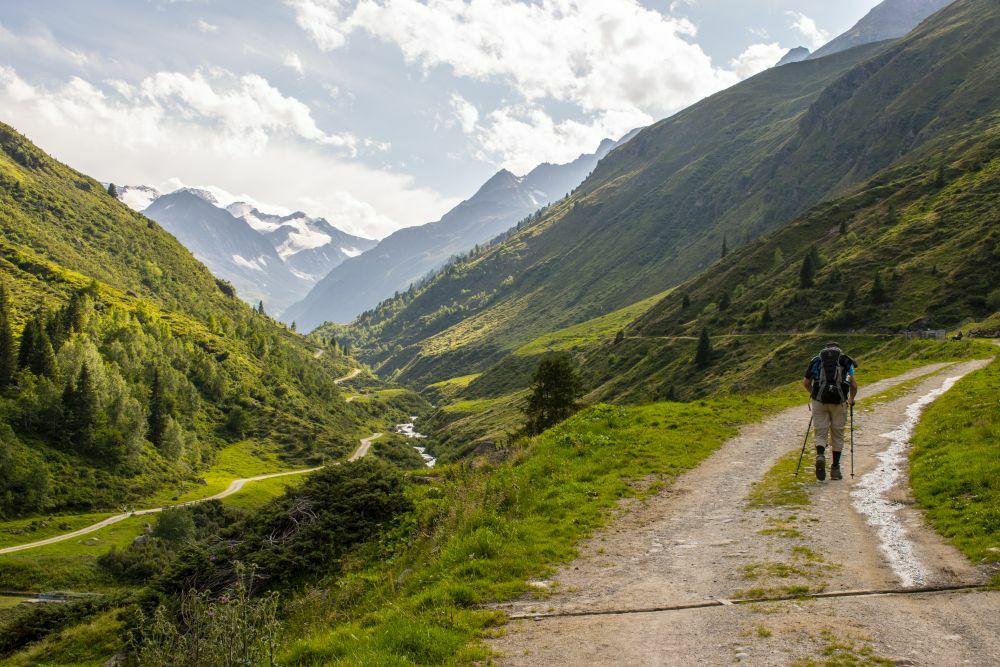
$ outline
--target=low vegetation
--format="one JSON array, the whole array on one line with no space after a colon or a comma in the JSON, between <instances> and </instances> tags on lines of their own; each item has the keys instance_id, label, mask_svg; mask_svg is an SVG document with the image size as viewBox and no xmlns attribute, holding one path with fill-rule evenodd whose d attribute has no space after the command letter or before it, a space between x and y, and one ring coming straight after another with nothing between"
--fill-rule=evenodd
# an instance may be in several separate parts
<instances>
[{"instance_id":1,"label":"low vegetation","mask_svg":"<svg viewBox=\"0 0 1000 667\"><path fill-rule=\"evenodd\" d=\"M913 435L910 474L914 497L925 509L932 525L974 562L992 564L1000 569L1000 457L996 448L1000 438L1000 362L995 361L986 368L968 375L926 409Z\"/></svg>"}]
</instances>

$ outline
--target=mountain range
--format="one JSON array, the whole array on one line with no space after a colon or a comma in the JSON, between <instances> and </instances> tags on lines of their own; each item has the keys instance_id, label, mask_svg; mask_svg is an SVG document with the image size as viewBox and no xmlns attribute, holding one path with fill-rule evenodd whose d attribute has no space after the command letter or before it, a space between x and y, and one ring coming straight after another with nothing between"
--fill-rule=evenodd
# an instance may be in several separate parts
<instances>
[{"instance_id":1,"label":"mountain range","mask_svg":"<svg viewBox=\"0 0 1000 667\"><path fill-rule=\"evenodd\" d=\"M232 283L240 297L251 304L263 303L268 312L276 315L307 294L312 287L333 268L350 257L356 256L375 245L375 241L345 233L324 219L297 212L287 215L264 212L252 204L238 201L225 206L206 188L184 188L164 194L149 186L123 186L116 188L117 196L123 203L155 220L171 233L217 276Z\"/></svg>"},{"instance_id":2,"label":"mountain range","mask_svg":"<svg viewBox=\"0 0 1000 667\"><path fill-rule=\"evenodd\" d=\"M384 373L418 385L485 370L522 345L548 331L596 317L660 292L706 269L724 255L788 223L821 202L844 195L885 168L921 157L928 150L982 131L981 123L997 119L1000 68L996 68L1000 29L994 1L970 0L946 7L904 39L853 48L825 57L770 69L646 129L607 156L571 197L553 206L506 241L446 267L423 287L384 303L359 319L354 328L330 332L353 336L366 358Z\"/></svg>"},{"instance_id":3,"label":"mountain range","mask_svg":"<svg viewBox=\"0 0 1000 667\"><path fill-rule=\"evenodd\" d=\"M809 59L816 59L866 44L903 37L909 33L927 18L952 2L954 0L884 0L870 11L850 29L824 45L808 56Z\"/></svg>"},{"instance_id":4,"label":"mountain range","mask_svg":"<svg viewBox=\"0 0 1000 667\"><path fill-rule=\"evenodd\" d=\"M361 255L342 262L314 287L302 301L289 308L281 317L286 322L295 321L307 331L325 322L347 323L385 299L416 284L453 257L488 241L539 209L567 195L581 183L607 153L636 134L636 129L617 141L605 139L593 154L584 154L568 164L541 164L521 178L506 170L497 171L472 197L462 202L437 221L421 226L401 229L382 240L378 245Z\"/></svg>"}]
</instances>

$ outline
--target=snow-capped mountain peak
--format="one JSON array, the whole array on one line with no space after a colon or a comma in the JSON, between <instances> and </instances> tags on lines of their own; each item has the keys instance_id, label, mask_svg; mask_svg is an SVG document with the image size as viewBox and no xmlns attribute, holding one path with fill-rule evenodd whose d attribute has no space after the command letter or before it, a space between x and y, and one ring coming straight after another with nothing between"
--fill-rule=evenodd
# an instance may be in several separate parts
<instances>
[{"instance_id":1,"label":"snow-capped mountain peak","mask_svg":"<svg viewBox=\"0 0 1000 667\"><path fill-rule=\"evenodd\" d=\"M146 208L154 201L161 196L161 192L155 188L150 186L138 185L140 186L116 186L117 193L119 200L134 210L140 212Z\"/></svg>"},{"instance_id":2,"label":"snow-capped mountain peak","mask_svg":"<svg viewBox=\"0 0 1000 667\"><path fill-rule=\"evenodd\" d=\"M375 241L347 234L329 223L326 219L261 204L245 195L235 202L231 195L214 186L194 187L176 187L166 194L150 186L116 186L118 198L135 210L142 211L157 221L181 241L218 276L233 283L241 297L253 304L262 299L270 312L277 315L292 302L302 298L314 284L345 259L356 256L375 245Z\"/></svg>"}]
</instances>

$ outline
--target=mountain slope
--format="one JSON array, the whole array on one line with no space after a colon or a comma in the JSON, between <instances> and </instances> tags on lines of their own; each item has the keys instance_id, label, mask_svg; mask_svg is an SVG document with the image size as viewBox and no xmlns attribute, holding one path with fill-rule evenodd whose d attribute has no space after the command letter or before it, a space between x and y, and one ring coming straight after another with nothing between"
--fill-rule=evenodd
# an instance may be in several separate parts
<instances>
[{"instance_id":1,"label":"mountain slope","mask_svg":"<svg viewBox=\"0 0 1000 667\"><path fill-rule=\"evenodd\" d=\"M183 480L193 480L219 449L238 443L296 461L318 460L347 452L365 416L341 401L333 378L347 370L350 361L334 353L319 355L301 339L236 299L231 286L216 278L173 237L153 222L111 197L99 183L55 161L8 126L0 124L0 278L5 298L0 299L0 359L14 359L13 374L0 376L0 484L5 490L0 515L117 506Z\"/></svg>"},{"instance_id":2,"label":"mountain slope","mask_svg":"<svg viewBox=\"0 0 1000 667\"><path fill-rule=\"evenodd\" d=\"M450 211L439 221L422 226L402 229L384 239L373 249L358 257L350 259L331 271L300 303L288 309L282 318L286 321L295 320L308 331L326 321L346 323L395 293L406 290L453 257L489 240L510 228L515 222L568 193L580 184L600 159L618 144L627 140L635 133L630 133L617 143L605 139L594 154L583 155L573 162L564 165L542 164L521 178L505 170L498 172L471 197Z\"/></svg>"},{"instance_id":3,"label":"mountain slope","mask_svg":"<svg viewBox=\"0 0 1000 667\"><path fill-rule=\"evenodd\" d=\"M775 67L779 67L788 64L805 60L810 54L809 49L803 46L799 46L789 50L775 65Z\"/></svg>"},{"instance_id":4,"label":"mountain slope","mask_svg":"<svg viewBox=\"0 0 1000 667\"><path fill-rule=\"evenodd\" d=\"M807 56L810 59L820 58L859 46L905 36L924 20L952 2L952 0L884 0L867 14L850 29Z\"/></svg>"},{"instance_id":5,"label":"mountain slope","mask_svg":"<svg viewBox=\"0 0 1000 667\"><path fill-rule=\"evenodd\" d=\"M143 213L172 234L217 276L232 283L240 297L251 303L263 300L269 309L279 309L293 300L298 293L300 280L289 270L271 242L240 219L187 190L180 190L156 199Z\"/></svg>"},{"instance_id":6,"label":"mountain slope","mask_svg":"<svg viewBox=\"0 0 1000 667\"><path fill-rule=\"evenodd\" d=\"M971 128L976 119L997 111L999 13L993 1L966 0L951 5L900 42L861 47L820 59L771 69L647 129L599 163L593 175L570 197L501 245L450 266L425 287L385 303L344 334L353 335L381 371L419 384L482 370L517 346L558 327L595 317L674 285L716 262L725 238L730 250L790 220L824 199L841 194L897 160L916 155L936 138Z\"/></svg>"},{"instance_id":7,"label":"mountain slope","mask_svg":"<svg viewBox=\"0 0 1000 667\"><path fill-rule=\"evenodd\" d=\"M115 188L118 198L131 208L153 218L174 235L218 276L234 284L240 297L252 305L262 301L269 312L277 314L306 295L313 285L343 261L374 246L375 241L345 233L322 218L313 218L302 212L280 215L262 212L252 204L237 201L224 207L209 189L186 187L164 194L149 186L123 186Z\"/></svg>"}]
</instances>

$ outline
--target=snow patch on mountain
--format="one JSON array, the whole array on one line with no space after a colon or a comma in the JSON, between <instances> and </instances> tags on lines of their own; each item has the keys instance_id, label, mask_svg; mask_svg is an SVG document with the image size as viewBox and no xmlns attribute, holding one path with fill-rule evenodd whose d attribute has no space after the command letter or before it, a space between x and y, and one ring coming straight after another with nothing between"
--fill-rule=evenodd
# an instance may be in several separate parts
<instances>
[{"instance_id":1,"label":"snow patch on mountain","mask_svg":"<svg viewBox=\"0 0 1000 667\"><path fill-rule=\"evenodd\" d=\"M289 227L292 231L288 231L286 241L277 247L278 254L284 259L301 251L325 246L332 241L331 236L313 227L307 218L300 218L283 223L280 227Z\"/></svg>"},{"instance_id":2,"label":"snow patch on mountain","mask_svg":"<svg viewBox=\"0 0 1000 667\"><path fill-rule=\"evenodd\" d=\"M232 258L235 264L242 267L263 272L267 263L264 257L259 257L252 260L248 260L237 254L233 254Z\"/></svg>"},{"instance_id":3,"label":"snow patch on mountain","mask_svg":"<svg viewBox=\"0 0 1000 667\"><path fill-rule=\"evenodd\" d=\"M341 247L340 250L343 254L350 258L356 257L362 254L363 251L356 248L350 247Z\"/></svg>"},{"instance_id":4,"label":"snow patch on mountain","mask_svg":"<svg viewBox=\"0 0 1000 667\"><path fill-rule=\"evenodd\" d=\"M162 195L156 188L145 186L122 186L116 188L119 200L135 211L140 212L146 208L156 199Z\"/></svg>"}]
</instances>

